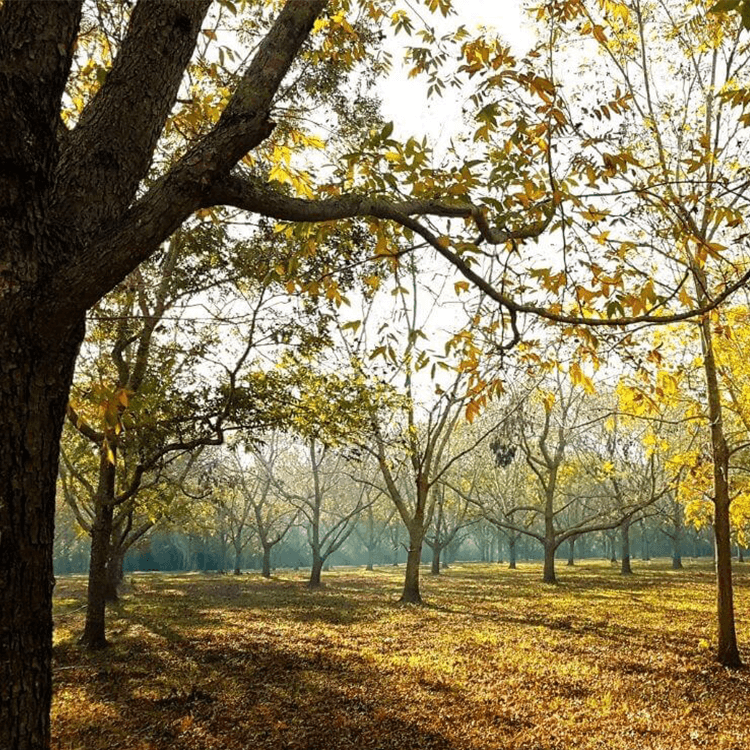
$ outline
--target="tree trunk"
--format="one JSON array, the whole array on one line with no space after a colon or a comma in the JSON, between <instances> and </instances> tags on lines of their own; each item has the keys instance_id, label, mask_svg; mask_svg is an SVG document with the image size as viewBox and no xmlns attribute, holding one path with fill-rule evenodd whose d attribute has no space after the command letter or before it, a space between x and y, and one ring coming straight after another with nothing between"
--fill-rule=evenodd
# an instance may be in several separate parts
<instances>
[{"instance_id":1,"label":"tree trunk","mask_svg":"<svg viewBox=\"0 0 750 750\"><path fill-rule=\"evenodd\" d=\"M313 553L313 559L310 577L308 584L309 588L317 588L321 587L321 573L324 561L317 553Z\"/></svg>"},{"instance_id":2,"label":"tree trunk","mask_svg":"<svg viewBox=\"0 0 750 750\"><path fill-rule=\"evenodd\" d=\"M556 583L555 566L555 557L556 547L551 542L547 541L544 545L544 559L543 582L552 584Z\"/></svg>"},{"instance_id":3,"label":"tree trunk","mask_svg":"<svg viewBox=\"0 0 750 750\"><path fill-rule=\"evenodd\" d=\"M374 571L374 553L375 549L374 546L367 546L367 560L366 571Z\"/></svg>"},{"instance_id":4,"label":"tree trunk","mask_svg":"<svg viewBox=\"0 0 750 750\"><path fill-rule=\"evenodd\" d=\"M125 549L119 548L117 549L111 549L106 568L107 580L105 598L107 602L113 602L118 601L119 597L118 590L122 583L124 578L123 568L125 553Z\"/></svg>"},{"instance_id":5,"label":"tree trunk","mask_svg":"<svg viewBox=\"0 0 750 750\"><path fill-rule=\"evenodd\" d=\"M630 559L630 538L629 534L630 526L630 520L626 518L622 522L620 527L621 541L621 575L632 575L632 569Z\"/></svg>"},{"instance_id":6,"label":"tree trunk","mask_svg":"<svg viewBox=\"0 0 750 750\"><path fill-rule=\"evenodd\" d=\"M402 603L410 603L421 604L422 602L419 586L419 576L423 539L423 535L417 532L413 533L410 530L410 546L408 551L404 585L403 591L399 601Z\"/></svg>"},{"instance_id":7,"label":"tree trunk","mask_svg":"<svg viewBox=\"0 0 750 750\"><path fill-rule=\"evenodd\" d=\"M641 559L644 561L650 561L650 557L649 540L648 535L642 528L641 535Z\"/></svg>"},{"instance_id":8,"label":"tree trunk","mask_svg":"<svg viewBox=\"0 0 750 750\"><path fill-rule=\"evenodd\" d=\"M0 554L0 743L1 748L41 750L50 746L49 716L51 697L52 616L54 514L60 438L77 351L83 335L83 322L64 337L58 334L56 342L45 340L44 330L31 330L31 312L23 311L12 320L5 316L0 341Z\"/></svg>"},{"instance_id":9,"label":"tree trunk","mask_svg":"<svg viewBox=\"0 0 750 750\"><path fill-rule=\"evenodd\" d=\"M235 547L235 558L234 571L234 575L239 576L241 572L240 564L241 562L241 553L242 555L241 549Z\"/></svg>"},{"instance_id":10,"label":"tree trunk","mask_svg":"<svg viewBox=\"0 0 750 750\"><path fill-rule=\"evenodd\" d=\"M717 661L724 666L735 668L742 666L736 638L733 598L729 509L729 502L728 497L722 498L717 497L715 501L715 521L714 526L716 557L718 631Z\"/></svg>"},{"instance_id":11,"label":"tree trunk","mask_svg":"<svg viewBox=\"0 0 750 750\"><path fill-rule=\"evenodd\" d=\"M86 616L84 631L78 642L92 650L101 649L108 645L105 633L105 621L108 586L108 565L113 525L113 506L112 501L115 476L115 465L109 459L106 450L102 449L100 456L99 482L96 501L96 515L91 531L91 543Z\"/></svg>"},{"instance_id":12,"label":"tree trunk","mask_svg":"<svg viewBox=\"0 0 750 750\"><path fill-rule=\"evenodd\" d=\"M262 566L262 577L267 578L271 578L271 553L272 547L268 545L263 545Z\"/></svg>"},{"instance_id":13,"label":"tree trunk","mask_svg":"<svg viewBox=\"0 0 750 750\"><path fill-rule=\"evenodd\" d=\"M729 453L723 428L723 420L720 391L712 340L711 321L706 317L701 320L701 335L708 400L713 464L715 561L716 566L718 637L717 659L720 664L730 667L740 667L741 661L736 639L733 597L729 508L730 504L729 481Z\"/></svg>"},{"instance_id":14,"label":"tree trunk","mask_svg":"<svg viewBox=\"0 0 750 750\"><path fill-rule=\"evenodd\" d=\"M510 537L508 541L509 563L509 569L516 569L517 567L516 545L516 541L517 541L515 537Z\"/></svg>"},{"instance_id":15,"label":"tree trunk","mask_svg":"<svg viewBox=\"0 0 750 750\"><path fill-rule=\"evenodd\" d=\"M568 556L567 565L572 567L575 563L575 537L571 536L568 540Z\"/></svg>"},{"instance_id":16,"label":"tree trunk","mask_svg":"<svg viewBox=\"0 0 750 750\"><path fill-rule=\"evenodd\" d=\"M441 550L440 546L436 543L432 548L432 552L431 575L440 575L440 558Z\"/></svg>"}]
</instances>

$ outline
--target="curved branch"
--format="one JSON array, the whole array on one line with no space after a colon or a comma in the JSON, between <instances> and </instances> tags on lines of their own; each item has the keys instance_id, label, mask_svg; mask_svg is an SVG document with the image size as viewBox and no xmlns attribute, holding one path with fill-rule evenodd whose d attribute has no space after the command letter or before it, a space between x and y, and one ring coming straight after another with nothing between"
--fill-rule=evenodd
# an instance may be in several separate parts
<instances>
[{"instance_id":1,"label":"curved branch","mask_svg":"<svg viewBox=\"0 0 750 750\"><path fill-rule=\"evenodd\" d=\"M229 205L276 219L295 222L315 222L368 216L393 221L419 235L466 278L489 297L513 314L531 314L553 322L600 327L619 327L640 324L665 324L683 321L698 317L716 308L750 281L750 271L746 272L720 294L699 307L678 313L658 315L653 312L635 316L601 318L554 312L538 305L522 303L497 289L438 237L414 217L427 215L448 218L466 218L474 221L484 240L491 244L537 237L547 229L554 215L554 203L546 207L543 219L513 230L490 227L482 208L467 203L424 199L393 201L361 195L354 195L318 200L312 200L286 196L256 178L232 175L206 192L204 208L216 205Z\"/></svg>"}]
</instances>

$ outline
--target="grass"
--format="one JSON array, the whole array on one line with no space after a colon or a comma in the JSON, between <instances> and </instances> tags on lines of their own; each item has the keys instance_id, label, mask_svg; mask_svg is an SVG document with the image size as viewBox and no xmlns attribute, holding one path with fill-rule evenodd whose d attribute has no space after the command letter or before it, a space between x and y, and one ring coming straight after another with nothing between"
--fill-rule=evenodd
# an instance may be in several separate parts
<instances>
[{"instance_id":1,"label":"grass","mask_svg":"<svg viewBox=\"0 0 750 750\"><path fill-rule=\"evenodd\" d=\"M543 585L538 565L522 565L515 572L498 565L457 565L438 578L423 576L424 607L396 605L404 568L334 571L324 574L325 588L309 592L304 573L281 573L269 582L257 576L136 575L130 593L108 614L112 647L98 654L81 651L74 642L83 625L84 578L60 578L56 587L53 750L126 748L130 750L267 748L310 750L369 748L384 750L449 749L573 750L583 748L676 750L706 747L716 750L750 749L750 671L730 671L714 665L714 579L709 565L695 564L675 573L662 561L641 566L634 577L623 578L605 563L560 567L561 585ZM737 565L736 584L737 626L741 644L750 642L750 575Z\"/></svg>"}]
</instances>

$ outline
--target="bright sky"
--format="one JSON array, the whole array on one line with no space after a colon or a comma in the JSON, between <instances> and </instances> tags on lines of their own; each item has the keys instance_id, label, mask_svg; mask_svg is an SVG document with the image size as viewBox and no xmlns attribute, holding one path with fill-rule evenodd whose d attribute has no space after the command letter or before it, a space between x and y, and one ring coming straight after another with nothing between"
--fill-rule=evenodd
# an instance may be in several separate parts
<instances>
[{"instance_id":1,"label":"bright sky","mask_svg":"<svg viewBox=\"0 0 750 750\"><path fill-rule=\"evenodd\" d=\"M422 136L427 135L431 142L439 144L449 137L461 115L461 102L447 95L427 99L424 82L417 79L407 80L405 68L401 65L399 56L394 53L394 67L392 75L382 86L382 111L386 121L392 120L396 127L395 138L403 138L408 135ZM471 32L482 26L498 32L518 55L523 54L533 45L534 40L530 25L522 10L523 3L519 0L453 0L459 15L452 16L438 28L448 30L462 24ZM395 41L406 44L419 42L400 33ZM430 21L434 18L438 24L441 16L424 17Z\"/></svg>"}]
</instances>

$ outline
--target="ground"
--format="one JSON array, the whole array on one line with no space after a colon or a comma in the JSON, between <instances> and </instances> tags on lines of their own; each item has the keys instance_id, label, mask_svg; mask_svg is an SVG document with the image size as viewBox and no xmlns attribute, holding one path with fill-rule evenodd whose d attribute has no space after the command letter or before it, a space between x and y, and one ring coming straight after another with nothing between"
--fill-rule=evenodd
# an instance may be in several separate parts
<instances>
[{"instance_id":1,"label":"ground","mask_svg":"<svg viewBox=\"0 0 750 750\"><path fill-rule=\"evenodd\" d=\"M303 573L281 572L269 582L254 574L240 576L147 574L128 576L129 591L109 615L110 649L92 654L79 650L74 637L82 630L85 578L61 577L56 587L53 750L279 749L480 750L681 749L746 750L750 747L750 670L729 671L712 663L715 599L710 564L689 562L685 571L672 572L665 561L641 564L633 577L623 578L606 563L560 566L560 585L542 585L540 565L527 564L512 572L500 565L458 564L438 578L423 576L424 608L396 604L404 568L342 569L324 573L325 588L308 591ZM744 659L750 663L750 575L739 564L736 576L737 625Z\"/></svg>"}]
</instances>

